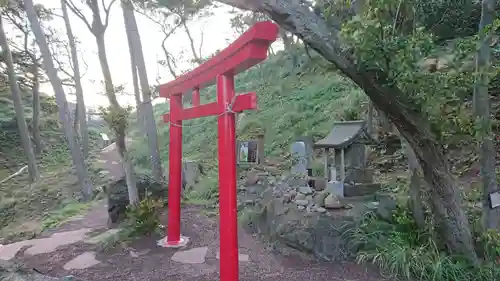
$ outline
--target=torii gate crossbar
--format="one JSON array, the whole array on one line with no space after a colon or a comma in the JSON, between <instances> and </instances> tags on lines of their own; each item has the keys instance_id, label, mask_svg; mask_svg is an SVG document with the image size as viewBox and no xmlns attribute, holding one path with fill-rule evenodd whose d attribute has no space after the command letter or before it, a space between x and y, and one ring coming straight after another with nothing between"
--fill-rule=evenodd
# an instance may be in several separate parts
<instances>
[{"instance_id":1,"label":"torii gate crossbar","mask_svg":"<svg viewBox=\"0 0 500 281\"><path fill-rule=\"evenodd\" d=\"M165 246L172 247L181 245L185 242L180 233L180 218L182 151L182 121L192 119L214 115L218 116L218 140L220 228L220 281L238 281L238 273L237 196L236 181L236 148L235 113L244 111L257 109L257 100L256 93L236 94L234 86L234 78L237 74L250 68L266 59L269 46L276 40L278 33L278 26L269 21L257 23L231 44L202 65L170 82L160 86L160 96L170 100L170 113L162 115L164 121L170 125L169 166L168 213L168 228ZM215 83L217 88L217 102L200 105L200 95L199 90ZM192 107L183 109L182 94L193 90Z\"/></svg>"}]
</instances>

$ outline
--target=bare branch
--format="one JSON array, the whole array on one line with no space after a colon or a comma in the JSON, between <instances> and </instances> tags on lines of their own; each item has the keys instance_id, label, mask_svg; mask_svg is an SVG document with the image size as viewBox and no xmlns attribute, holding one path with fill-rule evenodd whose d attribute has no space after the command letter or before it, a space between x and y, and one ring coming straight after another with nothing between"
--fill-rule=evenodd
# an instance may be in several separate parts
<instances>
[{"instance_id":1,"label":"bare branch","mask_svg":"<svg viewBox=\"0 0 500 281\"><path fill-rule=\"evenodd\" d=\"M203 58L202 53L202 49L204 42L204 27L202 27L201 32L201 37L199 47L199 56L201 60Z\"/></svg>"},{"instance_id":2,"label":"bare branch","mask_svg":"<svg viewBox=\"0 0 500 281\"><path fill-rule=\"evenodd\" d=\"M80 78L83 78L86 74L89 68L89 67L87 63L83 57L83 53L82 55L80 51L81 57L81 59L79 61L83 63L84 65L85 70L81 72L83 73L80 76Z\"/></svg>"},{"instance_id":3,"label":"bare branch","mask_svg":"<svg viewBox=\"0 0 500 281\"><path fill-rule=\"evenodd\" d=\"M74 4L71 0L65 0L66 3L70 10L83 21L90 31L93 33L93 29L92 26L85 16L83 14Z\"/></svg>"},{"instance_id":4,"label":"bare branch","mask_svg":"<svg viewBox=\"0 0 500 281\"><path fill-rule=\"evenodd\" d=\"M165 37L162 42L162 45L161 45L166 58L166 64L171 74L174 78L177 78L178 75L176 74L175 69L176 68L175 61L172 57L171 59L171 55L168 51L165 45L167 37Z\"/></svg>"},{"instance_id":5,"label":"bare branch","mask_svg":"<svg viewBox=\"0 0 500 281\"><path fill-rule=\"evenodd\" d=\"M116 1L117 0L112 0L106 8L106 6L104 2L106 1L102 0L102 4L104 9L105 15L105 19L104 28L105 30L108 26L109 22L110 11L112 6Z\"/></svg>"}]
</instances>

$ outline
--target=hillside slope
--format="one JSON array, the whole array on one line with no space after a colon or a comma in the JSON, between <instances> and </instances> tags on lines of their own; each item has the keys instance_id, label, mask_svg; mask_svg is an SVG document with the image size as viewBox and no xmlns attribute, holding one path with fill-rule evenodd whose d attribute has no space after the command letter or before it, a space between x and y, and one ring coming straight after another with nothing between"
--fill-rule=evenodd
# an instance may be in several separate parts
<instances>
[{"instance_id":1,"label":"hillside slope","mask_svg":"<svg viewBox=\"0 0 500 281\"><path fill-rule=\"evenodd\" d=\"M265 131L265 147L266 157L281 157L287 154L294 138L301 136L324 137L331 129L333 122L337 121L362 119L366 108L367 99L359 88L350 81L339 75L321 57L315 56L311 59L301 49L295 57L289 54L278 53L259 65L237 76L235 84L237 93L253 91L257 92L259 110L246 112L238 115L237 130L237 139L252 139L257 131ZM217 164L217 125L216 116L184 122L183 137L184 142L183 151L184 157L201 161L209 168ZM149 170L148 151L146 142L135 142L131 150L132 155L138 165ZM168 168L168 126L161 121L157 121L158 125L162 158ZM202 102L215 101L215 88L211 87L201 92ZM161 120L161 115L169 111L167 103L155 105L156 120Z\"/></svg>"}]
</instances>

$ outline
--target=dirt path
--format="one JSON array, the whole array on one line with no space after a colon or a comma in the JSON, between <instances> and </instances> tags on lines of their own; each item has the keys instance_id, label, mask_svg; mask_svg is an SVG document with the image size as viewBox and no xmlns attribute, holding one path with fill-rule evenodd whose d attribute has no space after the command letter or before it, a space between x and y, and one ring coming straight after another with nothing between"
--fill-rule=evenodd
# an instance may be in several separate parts
<instances>
[{"instance_id":1,"label":"dirt path","mask_svg":"<svg viewBox=\"0 0 500 281\"><path fill-rule=\"evenodd\" d=\"M182 234L191 238L188 246L182 249L168 249L157 246L157 240L161 237L145 237L137 240L128 245L122 244L103 253L95 242L98 234L104 235L110 231L106 227L107 216L104 201L92 208L85 216L78 217L41 238L16 243L0 247L0 259L12 259L23 262L48 275L61 276L73 275L88 281L107 281L111 280L132 281L219 281L219 262L217 253L219 248L218 231L218 219L206 217L198 206L183 206L182 221ZM282 255L275 254L264 244L254 237L239 230L240 264L240 281L301 281L305 280L318 281L377 281L388 280L371 270L353 263L328 263L318 262L298 254ZM112 161L109 155L113 152L109 150L102 154L104 160ZM165 217L161 223L167 224Z\"/></svg>"}]
</instances>

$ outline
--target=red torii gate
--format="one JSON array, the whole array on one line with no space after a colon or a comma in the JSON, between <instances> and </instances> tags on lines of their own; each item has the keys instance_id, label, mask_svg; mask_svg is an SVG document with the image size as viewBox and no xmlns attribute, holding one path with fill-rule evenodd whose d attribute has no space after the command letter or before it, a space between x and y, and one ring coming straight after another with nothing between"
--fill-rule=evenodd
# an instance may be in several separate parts
<instances>
[{"instance_id":1,"label":"red torii gate","mask_svg":"<svg viewBox=\"0 0 500 281\"><path fill-rule=\"evenodd\" d=\"M170 82L160 86L160 96L170 99L170 113L162 115L164 122L170 124L169 169L168 208L168 227L165 247L178 247L188 242L180 234L181 171L182 167L182 121L197 118L218 115L218 150L219 172L220 244L220 281L238 281L237 195L236 182L236 150L235 113L247 110L253 110L257 108L257 100L256 93L235 94L234 81L235 75L250 68L266 59L269 46L276 40L278 32L278 26L269 21L256 24L225 49L200 66ZM200 95L199 90L215 83L217 88L217 102L200 105ZM183 109L182 94L193 90L192 101L193 107Z\"/></svg>"}]
</instances>

